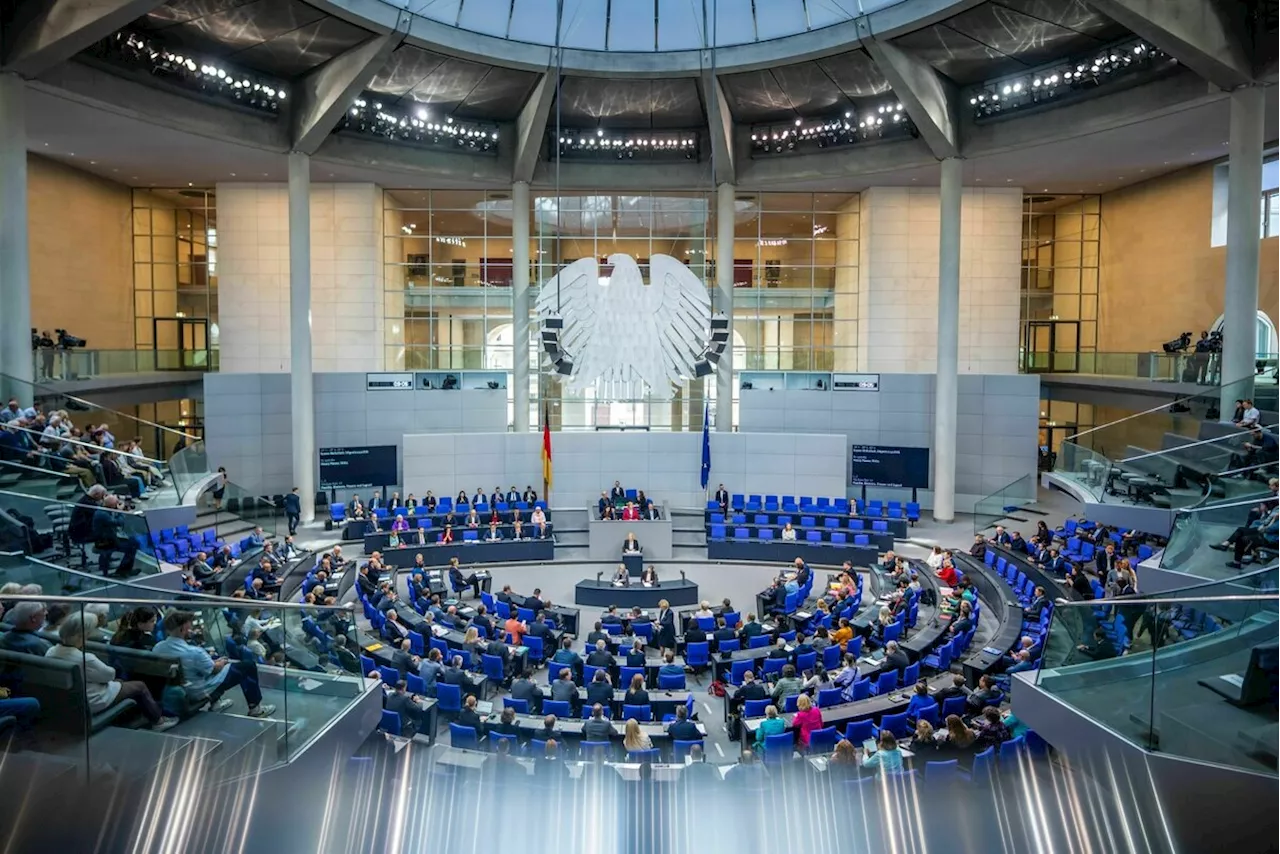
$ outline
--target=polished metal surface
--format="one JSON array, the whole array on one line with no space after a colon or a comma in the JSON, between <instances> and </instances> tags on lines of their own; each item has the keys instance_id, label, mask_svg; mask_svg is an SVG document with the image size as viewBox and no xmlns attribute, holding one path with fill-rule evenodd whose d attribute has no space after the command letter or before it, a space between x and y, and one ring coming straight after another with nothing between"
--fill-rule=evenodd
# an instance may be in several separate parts
<instances>
[{"instance_id":1,"label":"polished metal surface","mask_svg":"<svg viewBox=\"0 0 1280 854\"><path fill-rule=\"evenodd\" d=\"M876 95L889 95L889 85L866 51L860 48L839 55L802 63L728 75L722 78L726 97L735 120L747 124L783 120L788 118L822 116Z\"/></svg>"},{"instance_id":2,"label":"polished metal surface","mask_svg":"<svg viewBox=\"0 0 1280 854\"><path fill-rule=\"evenodd\" d=\"M514 120L537 82L538 76L531 72L487 65L450 57L408 45L403 45L393 52L387 64L368 86L369 91L398 99L409 99L436 107L443 113L460 117L504 121Z\"/></svg>"}]
</instances>

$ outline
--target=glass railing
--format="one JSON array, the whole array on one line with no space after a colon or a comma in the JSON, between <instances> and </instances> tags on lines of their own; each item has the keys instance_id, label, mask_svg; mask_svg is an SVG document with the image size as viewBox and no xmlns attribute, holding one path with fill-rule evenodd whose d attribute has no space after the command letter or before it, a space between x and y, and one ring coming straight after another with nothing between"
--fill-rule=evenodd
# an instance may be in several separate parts
<instances>
[{"instance_id":1,"label":"glass railing","mask_svg":"<svg viewBox=\"0 0 1280 854\"><path fill-rule=\"evenodd\" d=\"M1251 592L1251 578L1205 585L1158 597L1126 597L1105 603L1059 603L1054 610L1036 682L1040 688L1143 749L1275 775L1275 764L1266 760L1267 746L1276 744L1275 692L1277 613L1274 566L1262 573L1266 593Z\"/></svg>"},{"instance_id":2,"label":"glass railing","mask_svg":"<svg viewBox=\"0 0 1280 854\"><path fill-rule=\"evenodd\" d=\"M35 365L38 381L83 380L101 376L115 376L166 371L201 371L218 370L218 351L213 349L119 350L87 349L76 348L67 350L43 349L35 351Z\"/></svg>"},{"instance_id":3,"label":"glass railing","mask_svg":"<svg viewBox=\"0 0 1280 854\"><path fill-rule=\"evenodd\" d=\"M15 440L4 447L3 453L6 458L19 463L77 477L85 490L98 483L113 491L136 499L156 497L159 493L169 492L171 499L176 496L173 486L165 480L166 465L162 462L137 454L72 437L50 437L38 430L19 425L16 419L0 426L0 433Z\"/></svg>"},{"instance_id":4,"label":"glass railing","mask_svg":"<svg viewBox=\"0 0 1280 854\"><path fill-rule=\"evenodd\" d=\"M45 498L69 501L77 500L84 492L81 480L74 475L0 459L0 489Z\"/></svg>"},{"instance_id":5,"label":"glass railing","mask_svg":"<svg viewBox=\"0 0 1280 854\"><path fill-rule=\"evenodd\" d=\"M185 501L191 488L211 474L210 465L203 440L196 440L189 443L184 442L181 447L176 449L168 461L168 466L176 490L181 500Z\"/></svg>"},{"instance_id":6,"label":"glass railing","mask_svg":"<svg viewBox=\"0 0 1280 854\"><path fill-rule=\"evenodd\" d=\"M1241 465L1244 432L1225 422L1219 406L1222 399L1250 396L1254 378L1249 378L1197 395L1180 398L1162 405L1068 437L1060 445L1054 473L1072 480L1100 502L1117 493L1123 500L1144 502L1175 508L1192 505L1204 497L1208 477Z\"/></svg>"},{"instance_id":7,"label":"glass railing","mask_svg":"<svg viewBox=\"0 0 1280 854\"><path fill-rule=\"evenodd\" d=\"M45 761L64 772L73 766L80 782L111 774L146 775L163 755L183 750L192 738L205 740L211 750L186 751L192 764L184 773L200 776L201 786L230 782L290 761L370 687L354 656L340 655L338 637L351 650L357 649L349 608L320 612L293 604L256 603L250 608L239 600L159 598L154 591L130 591L119 587L109 595L60 596L49 593L5 595L6 618L35 628L16 632L0 652L12 699L28 699L18 719L7 722L20 739L0 739L3 751L20 751L27 768Z\"/></svg>"},{"instance_id":8,"label":"glass railing","mask_svg":"<svg viewBox=\"0 0 1280 854\"><path fill-rule=\"evenodd\" d=\"M1014 481L996 492L977 501L974 506L974 534L984 531L1008 516L1013 509L1036 501L1038 489L1038 480L1036 475L1027 475Z\"/></svg>"},{"instance_id":9,"label":"glass railing","mask_svg":"<svg viewBox=\"0 0 1280 854\"><path fill-rule=\"evenodd\" d=\"M101 506L94 508L78 504L8 491L0 491L0 551L22 553L105 575L153 575L161 568L151 541L149 524L144 514Z\"/></svg>"},{"instance_id":10,"label":"glass railing","mask_svg":"<svg viewBox=\"0 0 1280 854\"><path fill-rule=\"evenodd\" d=\"M283 496L265 496L249 493L233 482L227 482L220 504L209 493L202 497L201 503L214 511L214 526L220 535L233 528L247 532L255 527L261 527L266 538L283 537L289 532L283 509Z\"/></svg>"},{"instance_id":11,"label":"glass railing","mask_svg":"<svg viewBox=\"0 0 1280 854\"><path fill-rule=\"evenodd\" d=\"M1160 564L1161 568L1207 579L1230 579L1240 575L1240 570L1226 564L1235 557L1231 550L1213 547L1225 544L1237 529L1246 526L1266 512L1274 503L1275 494L1265 489L1248 496L1228 501L1213 502L1193 509L1181 511L1176 514L1168 543L1161 556ZM1270 498L1272 503L1264 504Z\"/></svg>"},{"instance_id":12,"label":"glass railing","mask_svg":"<svg viewBox=\"0 0 1280 854\"><path fill-rule=\"evenodd\" d=\"M1074 373L1169 382L1186 382L1216 386L1220 378L1221 361L1219 353L1200 354L1188 352L1170 354L1159 351L1137 352L1069 352L1025 351L1021 352L1022 372ZM1275 353L1255 353L1255 361L1275 367L1277 357Z\"/></svg>"}]
</instances>

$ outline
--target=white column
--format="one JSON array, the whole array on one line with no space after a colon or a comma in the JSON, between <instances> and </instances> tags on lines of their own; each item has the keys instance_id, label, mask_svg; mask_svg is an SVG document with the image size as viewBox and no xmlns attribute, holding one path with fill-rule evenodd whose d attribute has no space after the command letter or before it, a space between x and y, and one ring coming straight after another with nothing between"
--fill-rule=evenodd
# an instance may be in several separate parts
<instances>
[{"instance_id":1,"label":"white column","mask_svg":"<svg viewBox=\"0 0 1280 854\"><path fill-rule=\"evenodd\" d=\"M1257 85L1232 91L1230 101L1227 222L1222 365L1221 380L1223 384L1220 408L1223 417L1229 417L1236 398L1252 398L1253 381L1235 382L1254 376L1259 280L1259 259L1260 245L1259 210L1262 179L1262 155L1264 128L1264 90Z\"/></svg>"},{"instance_id":2,"label":"white column","mask_svg":"<svg viewBox=\"0 0 1280 854\"><path fill-rule=\"evenodd\" d=\"M514 182L512 190L513 214L512 220L513 268L512 304L513 322L513 368L511 380L513 384L513 430L517 433L529 432L530 426L529 399L530 376L529 325L530 302L529 297L530 196L528 182Z\"/></svg>"},{"instance_id":3,"label":"white column","mask_svg":"<svg viewBox=\"0 0 1280 854\"><path fill-rule=\"evenodd\" d=\"M24 81L16 74L0 72L0 372L28 382L35 378L31 345L30 276L28 252L28 192ZM16 396L25 405L33 405L29 388L15 387L4 391L6 396Z\"/></svg>"},{"instance_id":4,"label":"white column","mask_svg":"<svg viewBox=\"0 0 1280 854\"><path fill-rule=\"evenodd\" d=\"M312 363L311 286L311 222L310 161L308 155L292 151L288 157L288 210L290 309L290 366L293 421L292 465L294 485L299 488L303 523L312 521L315 515L314 500L316 467L314 397Z\"/></svg>"},{"instance_id":5,"label":"white column","mask_svg":"<svg viewBox=\"0 0 1280 854\"><path fill-rule=\"evenodd\" d=\"M715 428L718 432L732 432L732 401L734 385L733 342L734 309L733 304L733 274L735 214L735 185L725 183L717 187L716 273L717 289L716 310L724 313L728 320L728 341L716 371L717 409ZM700 410L697 415L700 422L701 416Z\"/></svg>"},{"instance_id":6,"label":"white column","mask_svg":"<svg viewBox=\"0 0 1280 854\"><path fill-rule=\"evenodd\" d=\"M957 402L959 332L959 289L961 242L961 161L957 157L941 160L937 354L937 369L935 387L935 426L934 449L933 516L936 521L949 522L954 521L955 507Z\"/></svg>"}]
</instances>

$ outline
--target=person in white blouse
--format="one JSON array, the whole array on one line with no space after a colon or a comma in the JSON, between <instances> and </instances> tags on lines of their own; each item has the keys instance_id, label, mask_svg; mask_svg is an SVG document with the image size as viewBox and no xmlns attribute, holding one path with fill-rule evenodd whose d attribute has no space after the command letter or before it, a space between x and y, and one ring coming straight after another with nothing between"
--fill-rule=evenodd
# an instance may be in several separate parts
<instances>
[{"instance_id":1,"label":"person in white blouse","mask_svg":"<svg viewBox=\"0 0 1280 854\"><path fill-rule=\"evenodd\" d=\"M163 716L160 706L142 681L121 681L116 678L115 670L92 653L84 650L86 634L96 631L96 618L91 615L95 628L87 628L85 617L78 613L68 615L59 628L59 643L46 651L45 656L78 664L82 667L86 701L92 714L97 714L126 699L132 699L155 731L165 731L180 722L178 718Z\"/></svg>"},{"instance_id":2,"label":"person in white blouse","mask_svg":"<svg viewBox=\"0 0 1280 854\"><path fill-rule=\"evenodd\" d=\"M785 525L781 533L781 539L793 541L796 540L796 532L789 521Z\"/></svg>"},{"instance_id":3,"label":"person in white blouse","mask_svg":"<svg viewBox=\"0 0 1280 854\"><path fill-rule=\"evenodd\" d=\"M942 564L944 557L943 549L939 546L935 545L931 553L926 557L926 564L933 570L937 570Z\"/></svg>"},{"instance_id":4,"label":"person in white blouse","mask_svg":"<svg viewBox=\"0 0 1280 854\"><path fill-rule=\"evenodd\" d=\"M535 507L530 516L530 523L536 528L538 537L541 538L545 537L546 518L542 507Z\"/></svg>"}]
</instances>

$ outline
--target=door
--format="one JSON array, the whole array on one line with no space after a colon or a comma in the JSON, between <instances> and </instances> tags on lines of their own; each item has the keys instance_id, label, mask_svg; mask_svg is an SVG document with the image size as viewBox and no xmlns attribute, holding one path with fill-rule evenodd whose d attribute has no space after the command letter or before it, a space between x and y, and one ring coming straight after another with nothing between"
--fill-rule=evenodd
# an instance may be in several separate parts
<instances>
[{"instance_id":1,"label":"door","mask_svg":"<svg viewBox=\"0 0 1280 854\"><path fill-rule=\"evenodd\" d=\"M209 366L209 331L208 320L204 318L193 318L175 317L171 318L154 318L153 323L153 345L157 370L207 370Z\"/></svg>"},{"instance_id":2,"label":"door","mask_svg":"<svg viewBox=\"0 0 1280 854\"><path fill-rule=\"evenodd\" d=\"M1030 373L1044 372L1073 373L1079 370L1078 358L1080 334L1078 321L1032 320L1025 324L1023 346L1023 359L1024 371Z\"/></svg>"}]
</instances>

